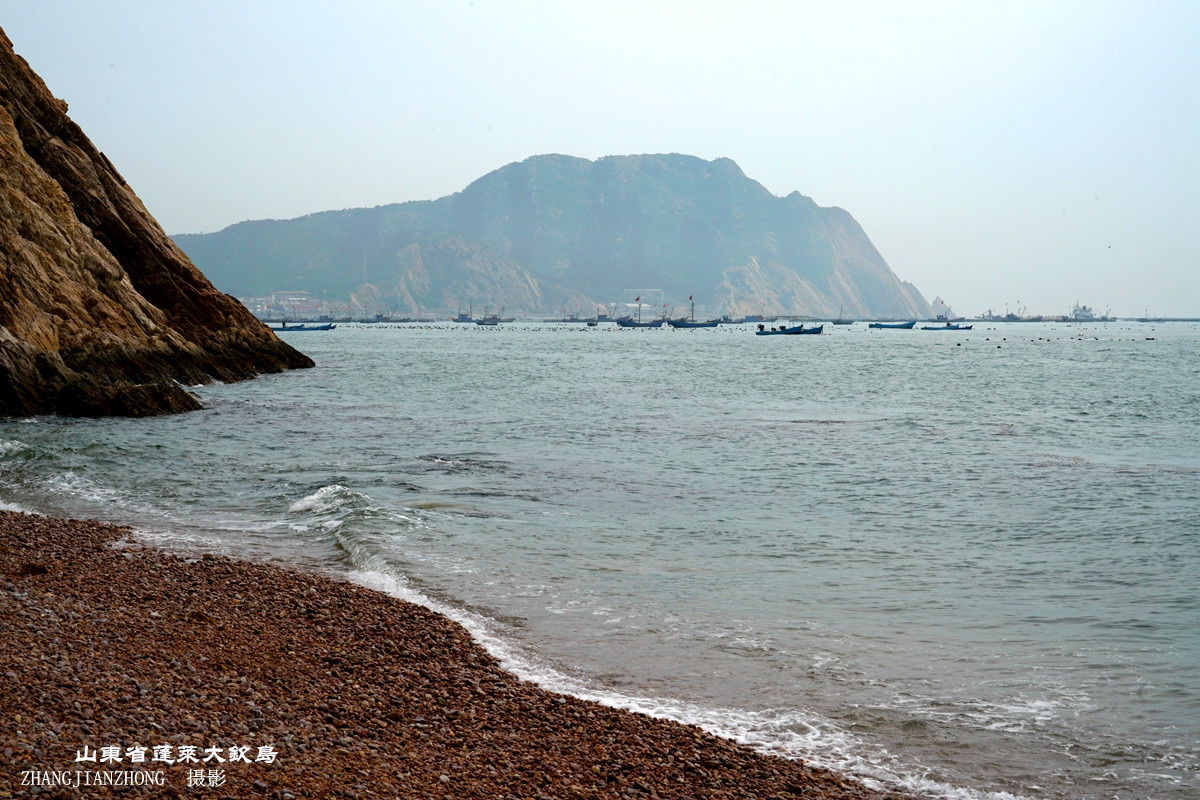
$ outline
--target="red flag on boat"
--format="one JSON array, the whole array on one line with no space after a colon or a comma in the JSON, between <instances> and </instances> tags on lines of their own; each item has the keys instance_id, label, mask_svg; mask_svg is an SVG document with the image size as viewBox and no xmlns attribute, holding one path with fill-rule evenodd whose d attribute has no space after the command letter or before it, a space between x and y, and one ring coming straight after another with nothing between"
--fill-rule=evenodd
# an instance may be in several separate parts
<instances>
[{"instance_id":1,"label":"red flag on boat","mask_svg":"<svg viewBox=\"0 0 1200 800\"><path fill-rule=\"evenodd\" d=\"M635 302L640 302L640 296L639 296L635 298Z\"/></svg>"}]
</instances>

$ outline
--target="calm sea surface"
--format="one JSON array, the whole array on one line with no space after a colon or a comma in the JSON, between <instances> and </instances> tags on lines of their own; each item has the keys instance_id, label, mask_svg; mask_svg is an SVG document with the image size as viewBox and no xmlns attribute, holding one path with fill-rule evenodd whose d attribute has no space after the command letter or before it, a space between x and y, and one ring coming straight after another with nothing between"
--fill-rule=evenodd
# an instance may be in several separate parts
<instances>
[{"instance_id":1,"label":"calm sea surface","mask_svg":"<svg viewBox=\"0 0 1200 800\"><path fill-rule=\"evenodd\" d=\"M883 331L829 326L820 337L755 337L751 325L675 331L546 324L339 327L333 332L285 334L319 366L237 385L198 387L205 411L157 420L0 420L0 506L127 523L155 544L282 560L338 572L433 607L461 621L513 671L549 687L701 726L760 748L849 771L867 782L945 797L1192 798L1200 795L1200 326L1119 322L1102 324L983 324L968 332Z\"/></svg>"}]
</instances>

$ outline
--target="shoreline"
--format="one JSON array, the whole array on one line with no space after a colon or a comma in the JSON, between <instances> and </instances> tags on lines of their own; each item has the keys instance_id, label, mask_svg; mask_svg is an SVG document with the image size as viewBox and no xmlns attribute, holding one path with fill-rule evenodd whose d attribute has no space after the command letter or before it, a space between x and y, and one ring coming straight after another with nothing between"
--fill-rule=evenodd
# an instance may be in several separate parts
<instances>
[{"instance_id":1,"label":"shoreline","mask_svg":"<svg viewBox=\"0 0 1200 800\"><path fill-rule=\"evenodd\" d=\"M0 510L0 763L0 798L32 796L27 781L80 782L40 787L44 797L108 796L114 788L87 782L119 779L144 796L476 798L574 797L717 798L901 798L899 794L875 791L835 772L753 750L695 728L541 690L505 671L460 625L421 606L347 582L289 567L211 556L181 557L131 541L129 529L92 521L67 520ZM176 761L194 747L197 763Z\"/></svg>"}]
</instances>

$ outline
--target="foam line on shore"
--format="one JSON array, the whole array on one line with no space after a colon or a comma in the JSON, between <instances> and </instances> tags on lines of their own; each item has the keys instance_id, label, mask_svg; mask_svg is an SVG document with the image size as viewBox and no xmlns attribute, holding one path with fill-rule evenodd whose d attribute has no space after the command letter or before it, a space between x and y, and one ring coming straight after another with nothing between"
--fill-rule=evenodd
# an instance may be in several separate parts
<instances>
[{"instance_id":1,"label":"foam line on shore","mask_svg":"<svg viewBox=\"0 0 1200 800\"><path fill-rule=\"evenodd\" d=\"M0 642L0 674L0 739L24 744L0 754L0 794L13 791L27 772L79 770L76 754L86 746L152 744L226 747L271 744L280 754L271 767L224 764L224 797L327 796L347 790L408 797L590 796L610 800L632 796L745 799L802 794L815 800L901 800L833 772L788 759L771 758L689 727L546 691L517 678L473 640L463 625L422 606L358 584L278 565L219 557L172 554L131 540L129 528L0 511ZM186 785L189 764L107 767L158 770L172 787Z\"/></svg>"},{"instance_id":2,"label":"foam line on shore","mask_svg":"<svg viewBox=\"0 0 1200 800\"><path fill-rule=\"evenodd\" d=\"M382 570L360 569L349 572L347 578L361 586L425 607L465 628L476 642L499 661L502 668L544 690L595 702L620 710L695 727L768 755L803 761L848 776L877 791L902 791L950 800L1029 800L1023 796L1004 792L985 792L951 785L929 778L921 767L907 767L885 751L873 752L868 744L830 722L796 710L772 709L756 712L739 709L706 707L669 698L640 697L590 685L525 653L495 632L487 619L436 600L413 588L407 581Z\"/></svg>"}]
</instances>

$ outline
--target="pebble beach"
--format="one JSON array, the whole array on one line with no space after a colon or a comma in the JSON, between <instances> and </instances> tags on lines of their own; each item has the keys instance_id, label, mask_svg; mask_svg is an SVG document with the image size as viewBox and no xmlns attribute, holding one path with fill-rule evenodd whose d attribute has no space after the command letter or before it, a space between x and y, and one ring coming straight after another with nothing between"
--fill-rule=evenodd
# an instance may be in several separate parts
<instances>
[{"instance_id":1,"label":"pebble beach","mask_svg":"<svg viewBox=\"0 0 1200 800\"><path fill-rule=\"evenodd\" d=\"M505 672L459 625L417 605L334 578L285 566L162 552L135 543L128 528L0 510L0 797L162 796L229 797L547 798L891 798L832 772L757 752L694 728L544 691Z\"/></svg>"}]
</instances>

